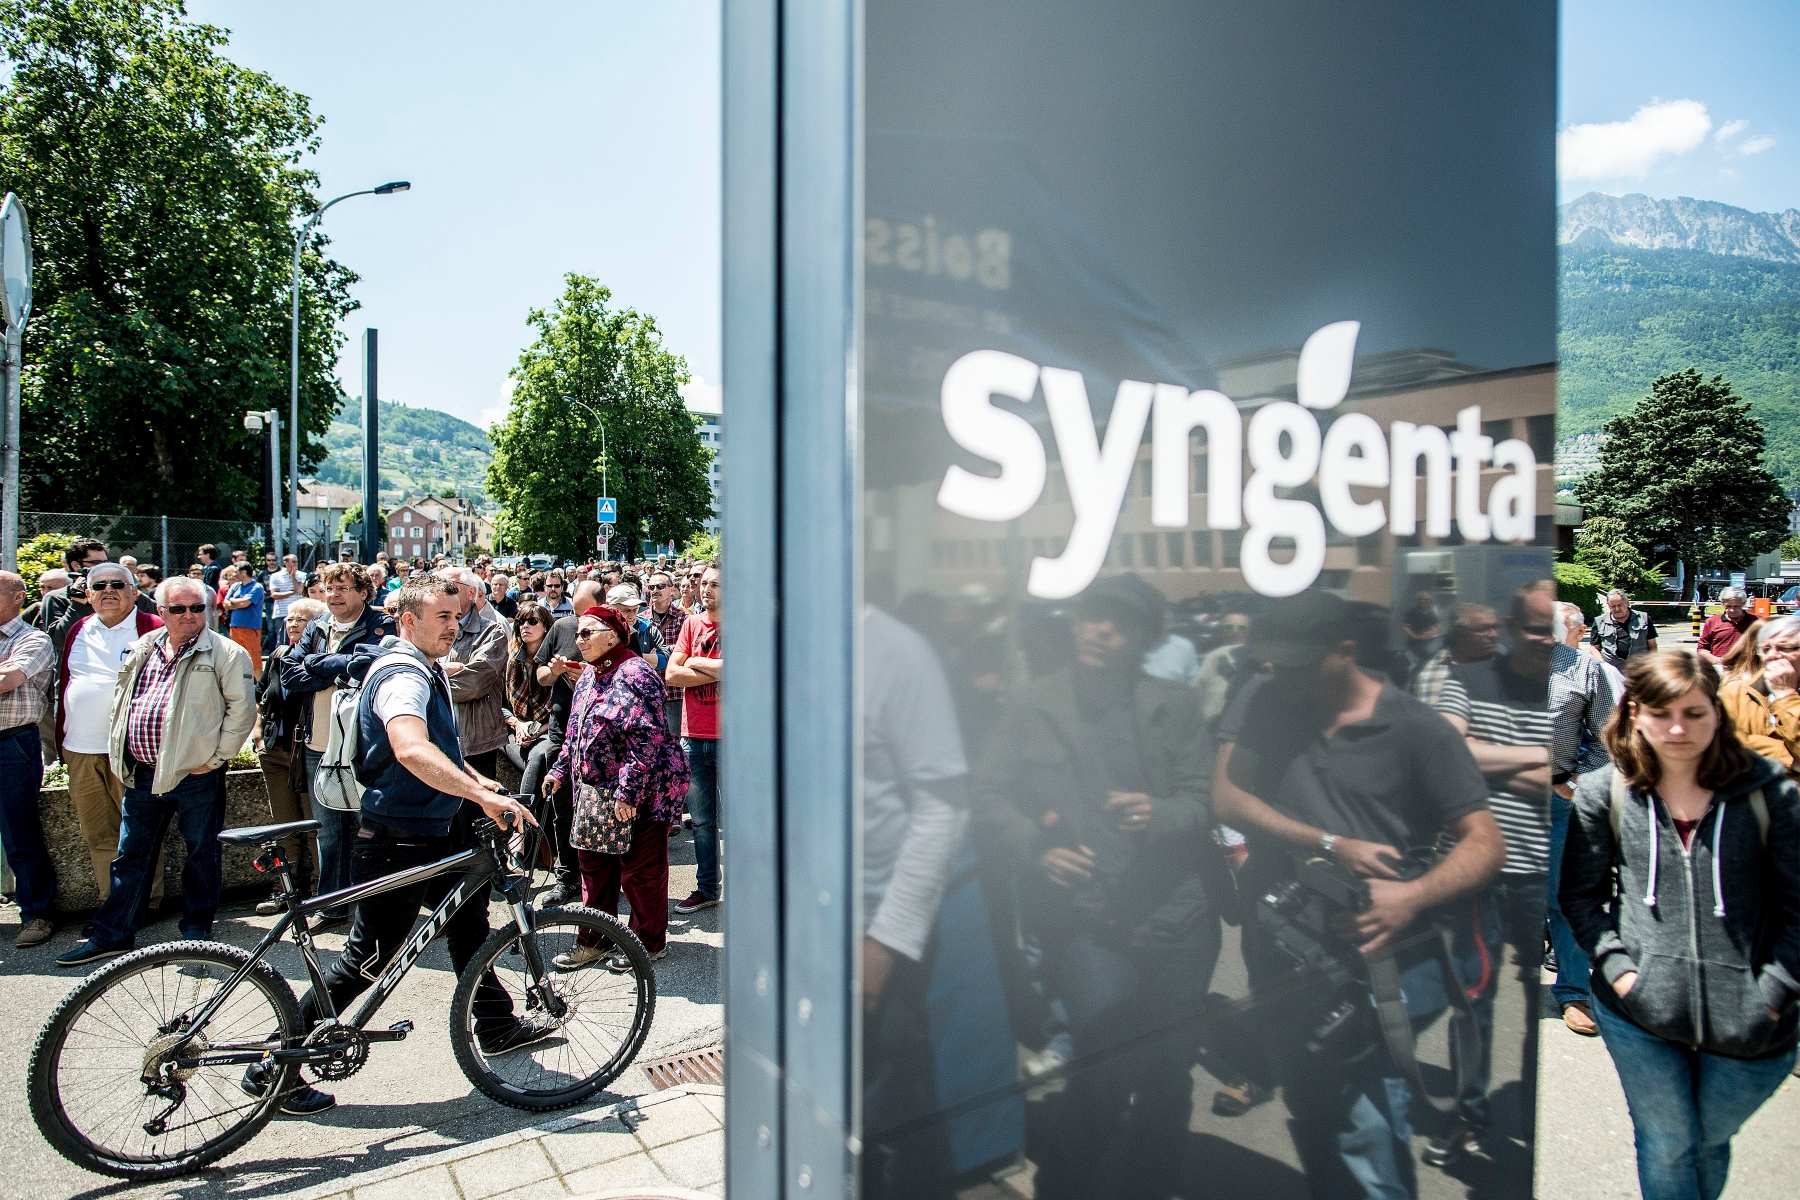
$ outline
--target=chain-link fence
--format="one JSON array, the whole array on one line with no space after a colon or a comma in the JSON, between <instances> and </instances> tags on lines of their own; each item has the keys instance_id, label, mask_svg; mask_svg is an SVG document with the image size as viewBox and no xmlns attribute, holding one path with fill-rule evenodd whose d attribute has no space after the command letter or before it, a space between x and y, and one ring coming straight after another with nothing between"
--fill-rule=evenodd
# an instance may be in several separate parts
<instances>
[{"instance_id":1,"label":"chain-link fence","mask_svg":"<svg viewBox=\"0 0 1800 1200\"><path fill-rule=\"evenodd\" d=\"M148 516L108 514L49 513L20 510L19 540L21 547L41 534L58 534L76 538L95 538L105 543L111 560L129 555L144 563L155 563L163 567L165 574L184 573L190 564L198 561L197 547L210 543L218 548L220 558L228 561L231 550L244 549L257 559L268 540L264 523L159 515Z\"/></svg>"}]
</instances>

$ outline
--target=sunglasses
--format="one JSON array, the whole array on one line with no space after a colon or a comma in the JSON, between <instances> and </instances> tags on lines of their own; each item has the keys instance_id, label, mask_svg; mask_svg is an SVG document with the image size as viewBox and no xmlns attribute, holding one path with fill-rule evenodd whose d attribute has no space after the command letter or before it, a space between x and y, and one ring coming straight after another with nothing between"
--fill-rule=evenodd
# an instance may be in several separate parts
<instances>
[{"instance_id":1,"label":"sunglasses","mask_svg":"<svg viewBox=\"0 0 1800 1200\"><path fill-rule=\"evenodd\" d=\"M132 589L133 585L120 580L110 580L112 581L93 582L89 583L89 591L103 591L114 590L123 591Z\"/></svg>"},{"instance_id":2,"label":"sunglasses","mask_svg":"<svg viewBox=\"0 0 1800 1200\"><path fill-rule=\"evenodd\" d=\"M575 635L577 640L584 640L602 633L612 631L605 629L578 629Z\"/></svg>"},{"instance_id":3,"label":"sunglasses","mask_svg":"<svg viewBox=\"0 0 1800 1200\"><path fill-rule=\"evenodd\" d=\"M1220 623L1219 628L1229 631L1241 631L1248 630L1250 627L1248 623Z\"/></svg>"},{"instance_id":4,"label":"sunglasses","mask_svg":"<svg viewBox=\"0 0 1800 1200\"><path fill-rule=\"evenodd\" d=\"M172 615L191 614L200 615L205 613L207 606L203 603L186 605L162 605L162 611Z\"/></svg>"}]
</instances>

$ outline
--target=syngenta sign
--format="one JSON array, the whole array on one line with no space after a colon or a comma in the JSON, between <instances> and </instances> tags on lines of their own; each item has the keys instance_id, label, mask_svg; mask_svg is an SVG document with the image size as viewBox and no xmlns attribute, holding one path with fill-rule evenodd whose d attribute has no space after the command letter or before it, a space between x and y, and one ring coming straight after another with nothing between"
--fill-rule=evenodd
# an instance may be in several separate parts
<instances>
[{"instance_id":1,"label":"syngenta sign","mask_svg":"<svg viewBox=\"0 0 1800 1200\"><path fill-rule=\"evenodd\" d=\"M1368 536L1384 527L1401 536L1419 532L1418 496L1422 465L1425 534L1443 539L1455 527L1467 542L1532 540L1536 530L1536 460L1526 441L1483 437L1480 407L1460 410L1455 431L1395 420L1387 433L1366 413L1345 413L1323 431L1312 410L1333 410L1348 392L1359 322L1326 325L1308 337L1298 361L1297 402L1273 402L1260 407L1245 424L1233 401L1218 391L1126 380L1119 384L1102 445L1081 374L994 350L971 351L952 364L941 383L941 407L946 429L958 445L999 465L998 475L979 475L952 464L936 496L940 507L964 517L997 522L1020 518L1039 501L1047 478L1047 450L1032 423L993 404L994 395L1029 403L1041 384L1074 512L1074 525L1059 558L1034 558L1026 585L1031 595L1053 599L1074 596L1090 585L1104 562L1148 422L1152 430L1152 524L1178 530L1189 525L1191 432L1202 428L1207 439L1207 528L1245 531L1239 560L1246 583L1258 593L1277 597L1298 593L1316 581L1325 560L1327 521L1348 536ZM1511 472L1493 482L1486 513L1481 510L1481 471L1488 463ZM1322 506L1276 494L1315 480ZM1290 539L1295 549L1289 562L1274 562L1269 549L1276 538ZM1355 499L1353 489L1385 489L1387 498ZM1251 476L1241 479L1246 456Z\"/></svg>"}]
</instances>

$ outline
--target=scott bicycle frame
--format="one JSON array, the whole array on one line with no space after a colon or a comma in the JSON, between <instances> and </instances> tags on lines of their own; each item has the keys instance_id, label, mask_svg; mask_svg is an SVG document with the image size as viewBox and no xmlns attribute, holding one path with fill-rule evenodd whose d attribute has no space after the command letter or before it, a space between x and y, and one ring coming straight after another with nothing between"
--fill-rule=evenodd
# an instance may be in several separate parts
<instances>
[{"instance_id":1,"label":"scott bicycle frame","mask_svg":"<svg viewBox=\"0 0 1800 1200\"><path fill-rule=\"evenodd\" d=\"M190 1035L200 1031L274 945L292 928L306 965L315 1001L330 1021L338 1017L326 985L308 922L303 919L331 908L339 908L459 871L465 874L412 935L360 1003L347 1025L362 1031L407 972L454 915L489 879L498 879L522 936L532 929L532 912L519 885L520 874L500 872L500 851L490 835L482 835L483 846L364 883L304 900L295 900L291 876L284 871L283 880L289 907L256 946L245 964L227 980L189 1023ZM257 1062L264 1059L305 1061L328 1055L329 1051L285 1047L275 1051L232 1050L176 1060L181 1067ZM527 938L527 966L535 983L544 972L534 946ZM371 1041L392 1040L384 1030L365 1035Z\"/></svg>"}]
</instances>

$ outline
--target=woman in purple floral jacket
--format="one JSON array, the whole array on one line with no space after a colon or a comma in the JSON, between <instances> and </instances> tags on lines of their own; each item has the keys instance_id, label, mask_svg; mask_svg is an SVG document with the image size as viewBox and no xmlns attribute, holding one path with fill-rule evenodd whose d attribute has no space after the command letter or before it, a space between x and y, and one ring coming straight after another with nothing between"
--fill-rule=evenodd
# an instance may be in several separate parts
<instances>
[{"instance_id":1,"label":"woman in purple floral jacket","mask_svg":"<svg viewBox=\"0 0 1800 1200\"><path fill-rule=\"evenodd\" d=\"M591 607L579 616L577 650L591 668L582 672L574 690L563 747L543 786L546 796L564 786L586 785L599 790L612 810L604 812L600 833L610 836L612 850L628 824L629 846L615 853L596 843L596 823L583 818L580 795L576 800L577 817L571 838L580 872L583 904L615 915L621 889L630 905L630 926L653 960L667 955L669 826L680 819L688 784L688 765L678 739L669 733L663 714L664 684L655 668L628 647L628 628L621 614L609 607ZM605 958L610 969L628 970L622 959L607 955L608 946L580 944L554 961L559 969L572 970Z\"/></svg>"}]
</instances>

